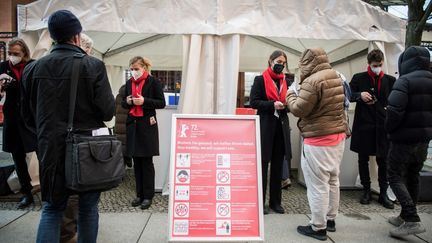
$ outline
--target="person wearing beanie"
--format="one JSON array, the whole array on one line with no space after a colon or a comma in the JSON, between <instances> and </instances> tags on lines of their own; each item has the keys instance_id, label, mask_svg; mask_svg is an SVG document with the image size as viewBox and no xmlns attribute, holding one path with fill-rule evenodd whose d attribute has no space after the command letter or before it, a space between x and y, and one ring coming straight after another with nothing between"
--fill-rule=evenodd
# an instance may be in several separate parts
<instances>
[{"instance_id":1,"label":"person wearing beanie","mask_svg":"<svg viewBox=\"0 0 432 243\"><path fill-rule=\"evenodd\" d=\"M430 70L431 54L427 48L418 46L411 46L402 53L399 58L399 70L400 76L396 81L388 98L387 115L385 122L385 126L390 142L388 157L388 177L389 183L401 207L400 215L388 218L389 223L397 227L390 230L390 235L394 237L403 237L409 235L422 233L426 231L425 227L421 223L416 206L419 194L419 173L423 166L428 154L428 145L432 137L432 74Z\"/></svg>"},{"instance_id":2,"label":"person wearing beanie","mask_svg":"<svg viewBox=\"0 0 432 243\"><path fill-rule=\"evenodd\" d=\"M69 42L71 37L75 36L81 33L82 29L81 23L78 19L74 14L67 10L58 10L52 14L49 18L48 23L48 28L51 38L58 43L62 43Z\"/></svg>"},{"instance_id":3,"label":"person wearing beanie","mask_svg":"<svg viewBox=\"0 0 432 243\"><path fill-rule=\"evenodd\" d=\"M74 128L79 129L88 129L105 126L104 122L112 119L115 109L114 99L107 75L105 66L103 62L85 53L80 47L82 26L77 17L68 10L60 10L51 14L48 20L48 29L52 38L55 42L50 54L28 65L24 70L21 89L23 92L22 107L30 113L34 120L33 124L37 132L38 146L38 155L40 162L40 177L42 200L42 210L36 242L59 242L62 218L70 195L77 194L65 187L65 152L69 102L71 78L74 56L78 56L82 59L80 64L75 113ZM79 193L77 242L95 243L97 239L99 218L98 213L98 204L101 192L94 191Z\"/></svg>"}]
</instances>

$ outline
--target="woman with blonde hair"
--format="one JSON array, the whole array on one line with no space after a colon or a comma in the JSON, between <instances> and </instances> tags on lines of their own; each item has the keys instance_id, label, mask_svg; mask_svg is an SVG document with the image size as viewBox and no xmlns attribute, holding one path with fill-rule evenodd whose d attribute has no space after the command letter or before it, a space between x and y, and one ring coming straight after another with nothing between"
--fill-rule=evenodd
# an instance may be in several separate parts
<instances>
[{"instance_id":1,"label":"woman with blonde hair","mask_svg":"<svg viewBox=\"0 0 432 243\"><path fill-rule=\"evenodd\" d=\"M132 76L126 83L126 87L122 101L122 106L128 110L128 116L126 122L126 156L133 157L136 183L136 198L131 202L134 207L141 205L141 209L146 209L151 206L154 190L155 172L152 157L159 155L159 150L158 127L155 109L161 109L165 107L165 101L162 84L150 75L149 71L151 66L149 60L137 55L131 59L129 64Z\"/></svg>"}]
</instances>

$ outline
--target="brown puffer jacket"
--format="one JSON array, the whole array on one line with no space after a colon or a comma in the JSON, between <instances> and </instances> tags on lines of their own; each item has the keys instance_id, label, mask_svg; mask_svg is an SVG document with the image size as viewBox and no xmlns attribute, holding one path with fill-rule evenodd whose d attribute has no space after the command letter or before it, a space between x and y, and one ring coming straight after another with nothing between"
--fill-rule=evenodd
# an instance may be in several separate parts
<instances>
[{"instance_id":1,"label":"brown puffer jacket","mask_svg":"<svg viewBox=\"0 0 432 243\"><path fill-rule=\"evenodd\" d=\"M125 90L125 85L122 85L119 90L119 92L116 97L115 100L116 109L115 110L115 118L114 133L115 133L117 137L122 143L123 154L125 154L126 144L126 121L128 114L128 110L122 107L121 103L122 101L122 95L124 94Z\"/></svg>"},{"instance_id":2,"label":"brown puffer jacket","mask_svg":"<svg viewBox=\"0 0 432 243\"><path fill-rule=\"evenodd\" d=\"M299 65L300 71L300 86L299 95L297 96L292 92L288 92L286 100L290 111L294 116L299 117L298 125L303 137L313 137L341 133L346 132L344 106L344 92L341 80L336 71L331 68L327 55L323 49L318 48L316 49L308 49L304 51L301 57Z\"/></svg>"}]
</instances>

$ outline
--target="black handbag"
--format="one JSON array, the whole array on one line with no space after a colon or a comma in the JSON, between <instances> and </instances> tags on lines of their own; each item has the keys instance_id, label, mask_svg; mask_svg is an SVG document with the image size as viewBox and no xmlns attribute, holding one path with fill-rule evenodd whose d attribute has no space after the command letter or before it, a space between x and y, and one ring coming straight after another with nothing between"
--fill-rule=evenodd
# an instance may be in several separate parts
<instances>
[{"instance_id":1,"label":"black handbag","mask_svg":"<svg viewBox=\"0 0 432 243\"><path fill-rule=\"evenodd\" d=\"M91 130L74 130L73 123L80 63L84 55L76 54L74 58L71 81L70 100L66 144L65 171L65 177L66 187L74 191L80 192L93 191L105 191L118 186L123 180L125 173L122 151L122 144L113 134L108 135L92 136Z\"/></svg>"}]
</instances>

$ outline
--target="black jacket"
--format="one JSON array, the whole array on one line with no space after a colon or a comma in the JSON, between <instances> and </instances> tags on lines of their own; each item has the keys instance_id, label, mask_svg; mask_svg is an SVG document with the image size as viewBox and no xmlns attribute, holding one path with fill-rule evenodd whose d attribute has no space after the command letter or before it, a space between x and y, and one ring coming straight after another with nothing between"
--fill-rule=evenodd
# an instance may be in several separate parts
<instances>
[{"instance_id":1,"label":"black jacket","mask_svg":"<svg viewBox=\"0 0 432 243\"><path fill-rule=\"evenodd\" d=\"M428 143L432 138L432 74L429 68L430 58L428 49L422 47L414 46L409 48L399 56L399 72L401 76L398 78L388 99L387 116L385 124L389 137L392 142L408 144L422 142Z\"/></svg>"},{"instance_id":2,"label":"black jacket","mask_svg":"<svg viewBox=\"0 0 432 243\"><path fill-rule=\"evenodd\" d=\"M162 109L166 106L162 85L160 82L149 75L144 84L141 94L144 98L144 103L142 106L144 113L144 117L134 117L128 114L126 122L126 155L130 157L150 157L159 155L159 148L158 125L155 109ZM127 109L130 110L133 106L126 104L126 97L132 94L131 80L127 80L125 92L123 95L122 106ZM156 123L151 125L150 121L151 117L155 118Z\"/></svg>"},{"instance_id":3,"label":"black jacket","mask_svg":"<svg viewBox=\"0 0 432 243\"><path fill-rule=\"evenodd\" d=\"M381 81L381 86L379 92L377 86L367 72L362 72L354 75L350 83L350 87L352 92L351 102L356 102L355 114L353 123L350 149L355 152L367 155L375 155L381 157L386 157L388 149L388 141L386 137L386 133L384 127L385 115L386 117L385 108L387 105L387 99L395 81L395 77L385 74ZM375 104L371 105L366 104L361 98L361 92L368 92L372 93L371 89L378 100Z\"/></svg>"},{"instance_id":4,"label":"black jacket","mask_svg":"<svg viewBox=\"0 0 432 243\"><path fill-rule=\"evenodd\" d=\"M5 89L6 95L3 107L4 120L3 123L3 151L14 153L19 151L24 152L31 152L36 150L37 143L36 142L36 135L34 130L26 126L24 122L23 117L20 112L20 99L21 95L20 90L20 79L19 81L10 67L8 60L4 62L0 63L0 74L6 73L16 80ZM33 60L30 60L26 65L30 64Z\"/></svg>"},{"instance_id":5,"label":"black jacket","mask_svg":"<svg viewBox=\"0 0 432 243\"><path fill-rule=\"evenodd\" d=\"M263 76L256 76L253 83L250 94L250 104L252 108L257 109L257 116L258 114L260 119L261 151L261 156L263 161L271 161L273 148L273 147L277 145L273 144L274 141L274 137L276 133L283 133L284 141L279 141L284 143L285 156L287 160L290 160L292 156L290 138L290 130L288 116L287 114L288 112L287 108L278 112L279 118L274 115L275 111L274 106L274 101L268 100L265 89L264 80ZM280 122L282 126L282 130L277 130L277 123Z\"/></svg>"},{"instance_id":6,"label":"black jacket","mask_svg":"<svg viewBox=\"0 0 432 243\"><path fill-rule=\"evenodd\" d=\"M122 100L125 90L125 85L122 85L119 90L119 93L116 95L115 100L116 109L115 114L115 120L114 131L116 136L122 143L122 151L125 156L126 154L126 122L129 110L124 108L122 105Z\"/></svg>"},{"instance_id":7,"label":"black jacket","mask_svg":"<svg viewBox=\"0 0 432 243\"><path fill-rule=\"evenodd\" d=\"M27 111L34 116L33 120L28 119L27 124L31 123L36 129L38 144L37 154L40 162L40 177L42 197L42 201L48 201L55 204L60 202L68 192L64 185L65 178L64 174L65 142L67 127L71 77L73 58L74 54L79 53L86 54L79 47L68 44L59 44L54 46L50 54L33 63L25 68L22 81L22 88L23 96L22 105L23 112ZM78 129L86 129L104 127L103 121L109 121L113 116L115 108L114 99L103 62L93 57L85 55L81 63L78 83L76 103L73 126Z\"/></svg>"}]
</instances>

